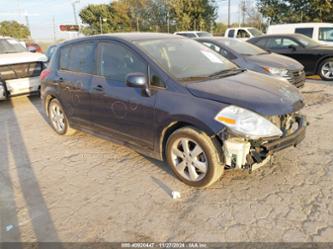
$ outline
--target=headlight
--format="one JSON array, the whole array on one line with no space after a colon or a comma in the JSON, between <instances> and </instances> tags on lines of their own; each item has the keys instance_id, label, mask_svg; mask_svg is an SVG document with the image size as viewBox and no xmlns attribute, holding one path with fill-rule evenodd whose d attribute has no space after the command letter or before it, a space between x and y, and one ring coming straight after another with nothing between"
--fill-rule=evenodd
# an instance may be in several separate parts
<instances>
[{"instance_id":1,"label":"headlight","mask_svg":"<svg viewBox=\"0 0 333 249\"><path fill-rule=\"evenodd\" d=\"M229 128L236 133L252 139L257 139L265 137L281 136L282 134L281 130L276 126L268 120L261 116L251 111L235 106L228 106L220 111L216 116L215 120L223 124Z\"/></svg>"},{"instance_id":2,"label":"headlight","mask_svg":"<svg viewBox=\"0 0 333 249\"><path fill-rule=\"evenodd\" d=\"M288 76L288 70L286 69L280 68L268 67L264 67L264 70L269 73L275 76L279 76L284 77Z\"/></svg>"}]
</instances>

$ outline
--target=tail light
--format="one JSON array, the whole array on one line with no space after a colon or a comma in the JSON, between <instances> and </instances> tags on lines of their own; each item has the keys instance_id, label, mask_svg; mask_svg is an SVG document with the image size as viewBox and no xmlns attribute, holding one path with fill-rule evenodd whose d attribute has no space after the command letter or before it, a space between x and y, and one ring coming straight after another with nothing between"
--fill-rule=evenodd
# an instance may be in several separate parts
<instances>
[{"instance_id":1,"label":"tail light","mask_svg":"<svg viewBox=\"0 0 333 249\"><path fill-rule=\"evenodd\" d=\"M40 79L41 81L45 79L51 72L50 70L46 68L46 69L43 70L40 75Z\"/></svg>"}]
</instances>

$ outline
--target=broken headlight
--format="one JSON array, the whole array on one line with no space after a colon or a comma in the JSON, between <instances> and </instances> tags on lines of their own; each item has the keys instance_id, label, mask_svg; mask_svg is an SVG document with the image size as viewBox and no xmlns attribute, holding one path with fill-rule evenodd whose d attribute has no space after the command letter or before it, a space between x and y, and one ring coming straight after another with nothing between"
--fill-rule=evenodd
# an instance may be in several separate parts
<instances>
[{"instance_id":1,"label":"broken headlight","mask_svg":"<svg viewBox=\"0 0 333 249\"><path fill-rule=\"evenodd\" d=\"M235 133L250 139L256 139L268 137L282 136L282 131L278 127L268 120L258 114L246 109L239 107L231 105L223 109L215 116L215 120L223 124L229 128L229 129Z\"/></svg>"}]
</instances>

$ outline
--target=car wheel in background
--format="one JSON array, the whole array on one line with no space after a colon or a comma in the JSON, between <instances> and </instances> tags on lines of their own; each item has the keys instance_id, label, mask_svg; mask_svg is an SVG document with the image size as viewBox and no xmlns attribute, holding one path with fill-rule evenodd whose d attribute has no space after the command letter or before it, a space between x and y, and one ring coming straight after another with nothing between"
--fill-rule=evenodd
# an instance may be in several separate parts
<instances>
[{"instance_id":1,"label":"car wheel in background","mask_svg":"<svg viewBox=\"0 0 333 249\"><path fill-rule=\"evenodd\" d=\"M182 181L187 184L196 187L207 187L220 179L224 171L224 166L220 161L218 145L209 137L204 133L192 127L184 127L174 132L168 139L165 152L167 161L175 175Z\"/></svg>"},{"instance_id":2,"label":"car wheel in background","mask_svg":"<svg viewBox=\"0 0 333 249\"><path fill-rule=\"evenodd\" d=\"M60 135L71 135L75 133L75 130L70 127L69 124L68 120L62 107L60 103L57 99L52 99L49 104L48 111L48 116L53 129Z\"/></svg>"},{"instance_id":3,"label":"car wheel in background","mask_svg":"<svg viewBox=\"0 0 333 249\"><path fill-rule=\"evenodd\" d=\"M325 60L320 64L319 69L319 74L322 80L331 81L333 81L333 58L330 58Z\"/></svg>"}]
</instances>

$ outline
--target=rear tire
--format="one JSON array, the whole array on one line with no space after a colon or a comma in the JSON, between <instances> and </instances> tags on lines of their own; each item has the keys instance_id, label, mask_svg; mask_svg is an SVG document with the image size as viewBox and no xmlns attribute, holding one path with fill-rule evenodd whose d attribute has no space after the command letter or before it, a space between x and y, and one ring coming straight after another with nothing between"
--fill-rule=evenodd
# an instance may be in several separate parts
<instances>
[{"instance_id":1,"label":"rear tire","mask_svg":"<svg viewBox=\"0 0 333 249\"><path fill-rule=\"evenodd\" d=\"M50 123L52 127L56 132L57 134L62 135L68 135L66 136L73 135L76 131L76 130L70 127L67 117L60 102L55 98L50 101L48 108L48 115Z\"/></svg>"},{"instance_id":2,"label":"rear tire","mask_svg":"<svg viewBox=\"0 0 333 249\"><path fill-rule=\"evenodd\" d=\"M328 58L321 63L319 67L319 72L318 72L322 80L329 81L333 81L333 58Z\"/></svg>"},{"instance_id":3,"label":"rear tire","mask_svg":"<svg viewBox=\"0 0 333 249\"><path fill-rule=\"evenodd\" d=\"M216 142L209 137L203 132L193 127L184 127L175 131L168 139L165 152L167 161L176 177L188 185L195 187L208 187L220 179L224 172L224 166L220 161L219 153L221 152Z\"/></svg>"}]
</instances>

